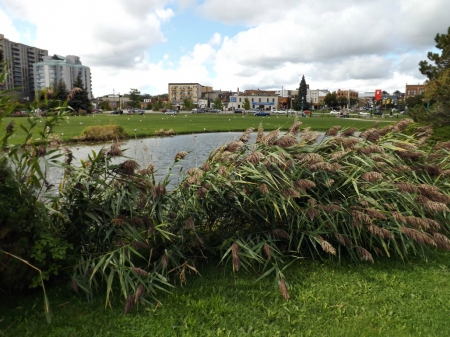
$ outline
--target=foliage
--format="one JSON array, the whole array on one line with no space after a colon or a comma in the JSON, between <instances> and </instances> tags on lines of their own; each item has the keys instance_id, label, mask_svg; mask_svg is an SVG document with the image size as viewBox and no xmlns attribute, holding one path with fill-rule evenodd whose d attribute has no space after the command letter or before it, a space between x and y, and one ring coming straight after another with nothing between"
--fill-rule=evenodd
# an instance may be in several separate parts
<instances>
[{"instance_id":1,"label":"foliage","mask_svg":"<svg viewBox=\"0 0 450 337\"><path fill-rule=\"evenodd\" d=\"M425 97L427 99L435 102L432 107L431 117L429 120L432 124L436 126L443 125L448 125L450 122L450 68L447 68L437 77L427 83Z\"/></svg>"},{"instance_id":2,"label":"foliage","mask_svg":"<svg viewBox=\"0 0 450 337\"><path fill-rule=\"evenodd\" d=\"M249 99L246 96L244 99L243 108L246 110L250 110L251 107Z\"/></svg>"},{"instance_id":3,"label":"foliage","mask_svg":"<svg viewBox=\"0 0 450 337\"><path fill-rule=\"evenodd\" d=\"M427 57L434 65L429 63L427 60L419 62L419 69L422 74L427 76L429 81L432 81L436 79L441 76L444 71L450 69L450 28L449 26L447 33L441 34L438 33L435 38L436 48L441 50L440 54L438 53L428 52Z\"/></svg>"},{"instance_id":4,"label":"foliage","mask_svg":"<svg viewBox=\"0 0 450 337\"><path fill-rule=\"evenodd\" d=\"M164 103L163 102L159 97L158 100L152 103L152 107L153 111L158 111L164 107Z\"/></svg>"},{"instance_id":5,"label":"foliage","mask_svg":"<svg viewBox=\"0 0 450 337\"><path fill-rule=\"evenodd\" d=\"M69 92L65 83L62 78L60 80L54 90L53 96L56 100L60 101L60 105L65 102L68 98L68 96Z\"/></svg>"},{"instance_id":6,"label":"foliage","mask_svg":"<svg viewBox=\"0 0 450 337\"><path fill-rule=\"evenodd\" d=\"M138 107L139 102L143 101L142 100L140 91L136 89L130 89L129 96L129 104L134 108Z\"/></svg>"},{"instance_id":7,"label":"foliage","mask_svg":"<svg viewBox=\"0 0 450 337\"><path fill-rule=\"evenodd\" d=\"M424 95L425 94L417 94L419 95L410 96L406 98L405 103L408 108L409 109L414 108L419 105L422 106L424 106L424 101L423 103Z\"/></svg>"},{"instance_id":8,"label":"foliage","mask_svg":"<svg viewBox=\"0 0 450 337\"><path fill-rule=\"evenodd\" d=\"M58 274L66 253L71 248L52 227L43 201L44 193L51 187L47 181L48 166L57 162L56 150L47 148L50 142L50 134L53 127L60 122L63 115L63 111L47 119L38 127L38 121L32 117L27 118L26 123L20 124L20 128L25 133L24 146L10 144L9 140L16 134L15 122L10 122L6 128L6 134L2 137L1 146L2 154L0 161L0 244L3 253L0 257L0 270L3 289L20 289L26 286L35 286L41 283L40 277L47 279L54 274ZM36 144L32 136L34 130L40 138L40 144ZM8 95L0 99L0 110L4 102L8 102ZM37 276L28 266L32 266L41 273ZM1 115L0 124L4 120Z\"/></svg>"},{"instance_id":9,"label":"foliage","mask_svg":"<svg viewBox=\"0 0 450 337\"><path fill-rule=\"evenodd\" d=\"M119 140L128 138L127 134L124 131L123 127L116 125L105 125L103 126L95 125L93 126L89 126L85 128L82 132L80 139L90 141L102 141Z\"/></svg>"},{"instance_id":10,"label":"foliage","mask_svg":"<svg viewBox=\"0 0 450 337\"><path fill-rule=\"evenodd\" d=\"M337 96L336 92L331 92L333 93L327 93L324 99L324 103L330 108L336 107L338 103Z\"/></svg>"},{"instance_id":11,"label":"foliage","mask_svg":"<svg viewBox=\"0 0 450 337\"><path fill-rule=\"evenodd\" d=\"M189 111L193 109L195 105L194 104L194 103L191 98L187 97L183 99L183 105L185 110Z\"/></svg>"},{"instance_id":12,"label":"foliage","mask_svg":"<svg viewBox=\"0 0 450 337\"><path fill-rule=\"evenodd\" d=\"M349 102L347 97L343 96L340 96L337 101L338 101L338 105L342 108L345 108L343 107L347 106L348 102Z\"/></svg>"},{"instance_id":13,"label":"foliage","mask_svg":"<svg viewBox=\"0 0 450 337\"><path fill-rule=\"evenodd\" d=\"M296 110L298 111L308 109L308 104L306 100L307 92L307 88L305 78L303 74L301 81L299 85L299 89L298 90Z\"/></svg>"},{"instance_id":14,"label":"foliage","mask_svg":"<svg viewBox=\"0 0 450 337\"><path fill-rule=\"evenodd\" d=\"M76 111L83 109L90 112L91 110L91 103L89 99L87 91L84 87L82 80L78 75L74 82L71 90L68 97L68 105Z\"/></svg>"},{"instance_id":15,"label":"foliage","mask_svg":"<svg viewBox=\"0 0 450 337\"><path fill-rule=\"evenodd\" d=\"M219 98L221 97L217 97L214 101L214 108L217 109L221 111L223 110L223 104L221 99Z\"/></svg>"},{"instance_id":16,"label":"foliage","mask_svg":"<svg viewBox=\"0 0 450 337\"><path fill-rule=\"evenodd\" d=\"M99 103L99 107L104 111L110 111L112 110L110 105L109 101L103 101Z\"/></svg>"}]
</instances>

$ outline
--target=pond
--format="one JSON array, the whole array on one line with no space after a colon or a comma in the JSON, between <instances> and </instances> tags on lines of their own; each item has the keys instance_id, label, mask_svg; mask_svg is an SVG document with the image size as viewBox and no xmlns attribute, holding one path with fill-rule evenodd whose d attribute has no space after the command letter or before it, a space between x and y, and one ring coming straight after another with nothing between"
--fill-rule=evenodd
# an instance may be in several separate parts
<instances>
[{"instance_id":1,"label":"pond","mask_svg":"<svg viewBox=\"0 0 450 337\"><path fill-rule=\"evenodd\" d=\"M183 160L179 161L173 169L168 188L173 189L179 184L182 176L179 172L184 172L193 167L199 167L204 163L212 151L235 140L239 140L244 132L226 132L222 133L211 133L184 135L175 136L171 137L135 139L124 140L121 147L126 157L114 158L112 162L116 164L132 158L139 164L141 169L145 168L149 165L153 163L155 170L154 176L156 181L161 181L165 178L174 162L175 155L181 151L185 151L189 153ZM80 144L69 146L74 158L71 165L80 166L80 159L86 160L93 150L98 153L102 148L110 149L111 142L106 143ZM48 176L48 181L56 187L59 183L63 174L62 170L54 168L50 168ZM250 135L249 144L255 143L257 132L254 132ZM321 133L316 142L318 143L324 139L325 133ZM61 147L61 153L64 152L65 147Z\"/></svg>"},{"instance_id":2,"label":"pond","mask_svg":"<svg viewBox=\"0 0 450 337\"><path fill-rule=\"evenodd\" d=\"M162 181L169 171L170 166L172 165L176 154L181 151L185 151L189 153L184 160L179 161L173 171L171 178L170 188L178 185L180 177L179 172L188 170L189 168L201 166L206 160L211 152L221 146L229 143L234 140L238 140L242 136L243 132L228 132L224 133L210 133L186 135L182 135L170 137L157 138L131 139L123 141L121 147L126 157L134 160L139 164L141 168L145 168L152 163L155 168L155 177L156 181ZM67 147L72 151L74 159L72 165L80 165L80 159L86 160L93 151L98 152L103 148L110 148L111 142L110 143L74 145ZM54 169L50 169L48 181L57 186L62 176L62 170ZM126 158L117 158L112 162L116 163L124 161ZM253 133L249 142L254 142L256 138L256 133ZM61 153L63 153L65 147L61 147Z\"/></svg>"}]
</instances>

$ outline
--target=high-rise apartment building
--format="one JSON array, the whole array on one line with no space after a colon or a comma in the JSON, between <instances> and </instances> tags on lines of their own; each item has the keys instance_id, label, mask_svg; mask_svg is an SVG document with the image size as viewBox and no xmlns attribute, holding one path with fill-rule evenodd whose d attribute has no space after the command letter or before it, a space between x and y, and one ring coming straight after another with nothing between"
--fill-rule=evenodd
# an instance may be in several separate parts
<instances>
[{"instance_id":1,"label":"high-rise apartment building","mask_svg":"<svg viewBox=\"0 0 450 337\"><path fill-rule=\"evenodd\" d=\"M84 88L87 90L89 99L93 98L92 93L90 67L83 66L78 56L70 55L64 57L56 54L52 56L45 56L42 62L33 64L35 76L35 86L37 90L41 90L47 87L56 87L60 80L63 80L69 92L72 88L74 82L78 76L81 78Z\"/></svg>"},{"instance_id":2,"label":"high-rise apartment building","mask_svg":"<svg viewBox=\"0 0 450 337\"><path fill-rule=\"evenodd\" d=\"M48 55L48 50L41 49L10 41L0 34L0 62L4 61L4 66L0 65L0 72L3 66L10 68L10 74L7 78L5 83L0 84L0 90L7 90L17 88L17 91L21 93L22 98L30 100L34 99L35 89L33 64L42 61L44 57Z\"/></svg>"}]
</instances>

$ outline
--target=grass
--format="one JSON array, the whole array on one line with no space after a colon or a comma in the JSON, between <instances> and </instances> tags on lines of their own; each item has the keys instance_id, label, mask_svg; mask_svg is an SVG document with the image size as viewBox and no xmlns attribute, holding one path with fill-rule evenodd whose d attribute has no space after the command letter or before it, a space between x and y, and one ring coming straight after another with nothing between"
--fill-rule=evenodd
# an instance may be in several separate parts
<instances>
[{"instance_id":1,"label":"grass","mask_svg":"<svg viewBox=\"0 0 450 337\"><path fill-rule=\"evenodd\" d=\"M112 309L105 310L101 295L90 304L81 296L75 294L66 286L51 287L48 291L53 313L53 323L49 326L44 319L42 294L38 291L30 295L17 295L0 302L0 336L202 336L441 336L447 336L450 325L448 318L450 314L450 253L432 252L428 262L413 257L407 262L386 258L381 259L375 264L356 265L348 262L299 260L286 273L291 285L289 301L284 300L271 282L265 279L255 283L255 275L238 273L234 279L231 271L208 266L201 269L202 277L192 276L184 288L177 288L171 295L161 295L161 304L148 306L141 305L126 316L123 315L123 303L115 302Z\"/></svg>"},{"instance_id":2,"label":"grass","mask_svg":"<svg viewBox=\"0 0 450 337\"><path fill-rule=\"evenodd\" d=\"M167 116L161 113L154 113L143 115L122 115L96 114L89 116L73 116L66 118L62 124L51 131L65 142L73 141L75 137L79 137L87 126L121 125L128 137L144 137L155 136L155 131L172 129L177 134L183 134L209 132L243 131L250 127L257 129L261 121L265 130L269 131L279 128L286 131L292 124L294 118L284 116L256 117L252 115L243 116L239 114L194 114L182 112L177 116ZM343 127L356 127L362 130L369 128L374 124L374 120L381 121L382 125L397 122L397 119L382 119L378 116L371 119L364 118L352 119L341 119L334 116L317 114L314 118L299 118L303 128L308 127L318 131L324 131L335 125L339 125ZM11 144L19 144L23 141L25 133L19 128L20 124L27 126L27 118L9 117L3 119L3 126L0 130L0 137L4 135L6 126L14 119L15 127L18 131L11 140ZM44 125L44 118L37 118L38 125Z\"/></svg>"}]
</instances>

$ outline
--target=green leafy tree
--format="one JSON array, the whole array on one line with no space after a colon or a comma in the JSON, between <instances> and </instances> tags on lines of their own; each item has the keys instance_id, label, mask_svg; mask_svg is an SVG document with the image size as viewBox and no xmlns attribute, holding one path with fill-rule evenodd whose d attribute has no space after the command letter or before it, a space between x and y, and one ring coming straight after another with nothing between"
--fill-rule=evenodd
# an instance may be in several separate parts
<instances>
[{"instance_id":1,"label":"green leafy tree","mask_svg":"<svg viewBox=\"0 0 450 337\"><path fill-rule=\"evenodd\" d=\"M223 109L223 105L222 101L218 96L214 101L214 108L220 110L222 110Z\"/></svg>"},{"instance_id":2,"label":"green leafy tree","mask_svg":"<svg viewBox=\"0 0 450 337\"><path fill-rule=\"evenodd\" d=\"M327 93L324 99L324 103L330 108L336 107L338 103L337 96L336 92L331 92L333 93Z\"/></svg>"},{"instance_id":3,"label":"green leafy tree","mask_svg":"<svg viewBox=\"0 0 450 337\"><path fill-rule=\"evenodd\" d=\"M414 108L418 105L423 105L424 94L420 94L413 96L409 96L405 101L406 106L407 104L408 109Z\"/></svg>"},{"instance_id":4,"label":"green leafy tree","mask_svg":"<svg viewBox=\"0 0 450 337\"><path fill-rule=\"evenodd\" d=\"M250 110L250 102L248 98L247 97L244 99L243 108L246 110Z\"/></svg>"},{"instance_id":5,"label":"green leafy tree","mask_svg":"<svg viewBox=\"0 0 450 337\"><path fill-rule=\"evenodd\" d=\"M430 64L427 60L419 62L419 69L422 74L427 76L429 81L433 80L440 76L445 70L450 68L450 26L446 34L437 34L435 38L436 48L441 50L441 53L428 52L427 57L432 63Z\"/></svg>"},{"instance_id":6,"label":"green leafy tree","mask_svg":"<svg viewBox=\"0 0 450 337\"><path fill-rule=\"evenodd\" d=\"M309 108L308 104L306 100L307 92L307 88L305 78L303 74L298 90L298 94L297 101L296 99L297 105L296 110L304 110Z\"/></svg>"},{"instance_id":7,"label":"green leafy tree","mask_svg":"<svg viewBox=\"0 0 450 337\"><path fill-rule=\"evenodd\" d=\"M73 82L73 87L68 96L69 101L68 104L70 107L76 111L78 111L82 109L89 111L91 107L91 103L89 99L88 94L86 90L80 77L81 76L77 76L77 77L74 83Z\"/></svg>"},{"instance_id":8,"label":"green leafy tree","mask_svg":"<svg viewBox=\"0 0 450 337\"><path fill-rule=\"evenodd\" d=\"M344 96L341 96L337 98L338 105L342 108L346 106L348 103L348 98Z\"/></svg>"},{"instance_id":9,"label":"green leafy tree","mask_svg":"<svg viewBox=\"0 0 450 337\"><path fill-rule=\"evenodd\" d=\"M193 109L195 105L194 104L194 103L191 98L186 97L185 99L184 97L183 103L184 109L189 111Z\"/></svg>"},{"instance_id":10,"label":"green leafy tree","mask_svg":"<svg viewBox=\"0 0 450 337\"><path fill-rule=\"evenodd\" d=\"M130 91L128 95L129 99L129 104L134 108L138 107L139 103L142 99L142 97L140 91L136 89L130 89Z\"/></svg>"},{"instance_id":11,"label":"green leafy tree","mask_svg":"<svg viewBox=\"0 0 450 337\"><path fill-rule=\"evenodd\" d=\"M158 100L152 103L152 110L154 111L158 111L163 108L163 101L159 98Z\"/></svg>"},{"instance_id":12,"label":"green leafy tree","mask_svg":"<svg viewBox=\"0 0 450 337\"><path fill-rule=\"evenodd\" d=\"M104 111L110 111L111 109L111 107L109 101L101 101L103 102L99 103L99 107Z\"/></svg>"},{"instance_id":13,"label":"green leafy tree","mask_svg":"<svg viewBox=\"0 0 450 337\"><path fill-rule=\"evenodd\" d=\"M350 98L350 106L354 106L358 103L358 99L352 98Z\"/></svg>"}]
</instances>

